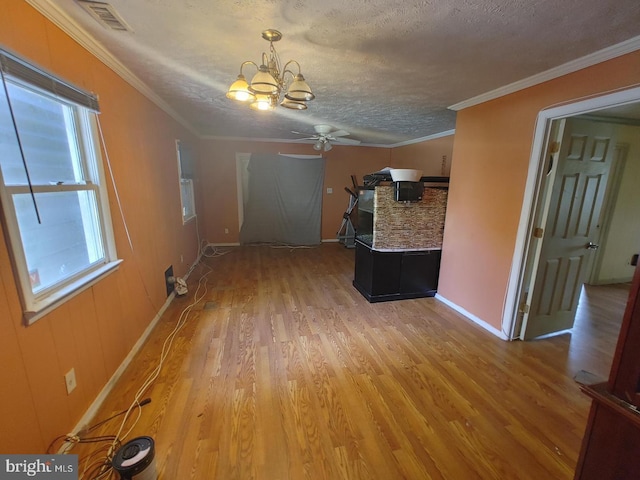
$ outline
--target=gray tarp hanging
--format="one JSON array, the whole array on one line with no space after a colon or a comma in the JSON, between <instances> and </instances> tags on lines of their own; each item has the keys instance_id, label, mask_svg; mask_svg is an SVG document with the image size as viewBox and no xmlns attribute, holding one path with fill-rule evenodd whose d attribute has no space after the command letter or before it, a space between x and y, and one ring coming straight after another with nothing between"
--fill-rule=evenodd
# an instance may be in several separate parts
<instances>
[{"instance_id":1,"label":"gray tarp hanging","mask_svg":"<svg viewBox=\"0 0 640 480\"><path fill-rule=\"evenodd\" d=\"M252 154L248 167L248 194L244 210L244 220L240 233L240 244L263 243L274 243L292 245L315 245L321 243L321 210L325 160L321 158L295 158L282 155L266 154Z\"/></svg>"}]
</instances>

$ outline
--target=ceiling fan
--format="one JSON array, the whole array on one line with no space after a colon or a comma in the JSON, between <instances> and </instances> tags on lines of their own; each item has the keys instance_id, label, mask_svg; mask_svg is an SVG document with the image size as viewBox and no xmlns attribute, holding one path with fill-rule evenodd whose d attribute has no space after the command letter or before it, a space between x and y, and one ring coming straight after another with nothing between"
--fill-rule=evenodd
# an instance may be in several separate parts
<instances>
[{"instance_id":1,"label":"ceiling fan","mask_svg":"<svg viewBox=\"0 0 640 480\"><path fill-rule=\"evenodd\" d=\"M316 140L313 146L314 150L320 151L321 150L328 151L332 149L332 145L331 142L341 143L347 145L357 145L361 143L359 140L347 138L343 138L351 134L344 130L333 130L332 126L324 124L314 125L315 134L311 134L302 132L292 131L292 133L302 135L311 135L307 137L299 140Z\"/></svg>"}]
</instances>

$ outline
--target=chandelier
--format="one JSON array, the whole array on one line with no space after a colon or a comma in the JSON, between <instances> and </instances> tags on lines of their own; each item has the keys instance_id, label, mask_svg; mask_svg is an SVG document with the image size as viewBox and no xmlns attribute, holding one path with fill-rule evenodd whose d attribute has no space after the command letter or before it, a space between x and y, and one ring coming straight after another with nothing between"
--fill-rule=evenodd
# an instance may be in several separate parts
<instances>
[{"instance_id":1,"label":"chandelier","mask_svg":"<svg viewBox=\"0 0 640 480\"><path fill-rule=\"evenodd\" d=\"M269 54L262 52L262 62L260 66L251 61L246 61L241 64L239 75L226 94L227 98L250 104L251 109L260 110L274 110L277 105L296 110L302 110L307 109L307 102L313 100L315 96L301 73L299 63L294 60L288 61L282 69L280 60L273 44L282 38L281 32L273 29L269 29L262 32L262 38L269 42ZM253 77L250 84L246 81L243 71L244 66L249 64L253 65L258 71ZM289 68L290 64L297 66L297 73L292 72ZM284 91L284 98L280 100ZM287 73L291 78L287 79Z\"/></svg>"}]
</instances>

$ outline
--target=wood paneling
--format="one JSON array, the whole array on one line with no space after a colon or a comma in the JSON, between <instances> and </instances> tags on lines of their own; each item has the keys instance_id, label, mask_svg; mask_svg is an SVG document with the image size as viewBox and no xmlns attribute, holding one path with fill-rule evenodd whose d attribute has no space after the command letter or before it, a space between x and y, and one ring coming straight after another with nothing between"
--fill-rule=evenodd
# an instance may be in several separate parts
<instances>
[{"instance_id":1,"label":"wood paneling","mask_svg":"<svg viewBox=\"0 0 640 480\"><path fill-rule=\"evenodd\" d=\"M40 429L35 406L31 398L31 392L25 365L22 361L22 352L20 348L10 312L3 282L0 283L0 399L20 398L19 402L11 402L11 409L1 414L2 425L1 436L10 440L15 451L28 451L35 448L40 451L46 447Z\"/></svg>"},{"instance_id":2,"label":"wood paneling","mask_svg":"<svg viewBox=\"0 0 640 480\"><path fill-rule=\"evenodd\" d=\"M174 142L176 138L196 143L193 135L41 15L24 0L0 1L0 45L72 83L99 95L101 112L99 117L106 143L103 159L118 252L123 261L118 270L28 327L23 326L21 308L6 242L0 242L0 385L0 453L35 453L44 451L52 439L71 430L108 381L165 301L164 272L168 265L173 265L176 275L183 276L198 254L195 223L183 225L180 213L178 170ZM75 367L78 386L71 394L67 394L63 374ZM123 217L126 221L132 244L127 239ZM112 179L109 173L110 166L114 174Z\"/></svg>"}]
</instances>

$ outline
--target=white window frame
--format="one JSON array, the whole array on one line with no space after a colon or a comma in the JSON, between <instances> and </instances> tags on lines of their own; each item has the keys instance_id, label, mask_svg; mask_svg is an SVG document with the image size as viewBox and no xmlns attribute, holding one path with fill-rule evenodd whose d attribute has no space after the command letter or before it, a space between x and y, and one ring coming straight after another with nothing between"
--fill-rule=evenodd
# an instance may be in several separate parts
<instances>
[{"instance_id":1,"label":"white window frame","mask_svg":"<svg viewBox=\"0 0 640 480\"><path fill-rule=\"evenodd\" d=\"M106 275L115 270L122 261L117 258L104 171L100 148L96 112L86 107L67 100L60 96L32 84L26 80L4 73L4 81L21 87L54 100L59 103L71 108L73 115L65 115L67 136L75 134L79 156L77 165L82 165L85 181L76 183L16 185L6 185L0 169L0 197L8 248L23 308L23 318L26 325L30 325L67 300L93 285ZM33 292L12 195L19 193L32 193L36 193L85 191L93 192L96 198L97 212L87 205L81 209L81 216L97 214L100 233L99 241L103 244L104 256L93 263L83 270L37 293ZM5 96L4 84L0 81L0 95Z\"/></svg>"},{"instance_id":2,"label":"white window frame","mask_svg":"<svg viewBox=\"0 0 640 480\"><path fill-rule=\"evenodd\" d=\"M180 145L180 140L176 140L176 149L178 168L178 173L180 189L180 200L183 225L196 218L196 211L194 187L193 179L184 177L183 172ZM189 205L185 205L184 201L185 195L190 203Z\"/></svg>"}]
</instances>

